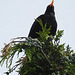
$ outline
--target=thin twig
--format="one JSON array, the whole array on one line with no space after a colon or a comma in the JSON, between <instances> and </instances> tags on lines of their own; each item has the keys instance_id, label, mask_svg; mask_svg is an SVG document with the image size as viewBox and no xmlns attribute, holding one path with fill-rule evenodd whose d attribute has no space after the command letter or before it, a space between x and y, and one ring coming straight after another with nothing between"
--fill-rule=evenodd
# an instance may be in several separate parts
<instances>
[{"instance_id":1,"label":"thin twig","mask_svg":"<svg viewBox=\"0 0 75 75\"><path fill-rule=\"evenodd\" d=\"M52 66L49 60L43 50L41 48L41 51L47 60L51 66Z\"/></svg>"}]
</instances>

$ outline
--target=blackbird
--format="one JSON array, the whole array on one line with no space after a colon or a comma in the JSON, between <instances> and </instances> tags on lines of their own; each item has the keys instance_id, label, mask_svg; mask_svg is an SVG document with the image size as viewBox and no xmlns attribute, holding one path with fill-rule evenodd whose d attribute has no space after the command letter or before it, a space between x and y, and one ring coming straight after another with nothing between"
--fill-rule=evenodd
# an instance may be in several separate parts
<instances>
[{"instance_id":1,"label":"blackbird","mask_svg":"<svg viewBox=\"0 0 75 75\"><path fill-rule=\"evenodd\" d=\"M46 29L47 29L51 26L50 34L48 34L54 36L56 32L57 28L57 23L55 18L54 5L53 7L54 0L52 0L51 4L47 6L47 8L44 14L40 15L37 19L41 19L43 24L43 25L47 24ZM43 30L42 29L42 28L40 24L35 20L30 30L28 37L34 38L38 38L39 36L39 34L35 33Z\"/></svg>"}]
</instances>

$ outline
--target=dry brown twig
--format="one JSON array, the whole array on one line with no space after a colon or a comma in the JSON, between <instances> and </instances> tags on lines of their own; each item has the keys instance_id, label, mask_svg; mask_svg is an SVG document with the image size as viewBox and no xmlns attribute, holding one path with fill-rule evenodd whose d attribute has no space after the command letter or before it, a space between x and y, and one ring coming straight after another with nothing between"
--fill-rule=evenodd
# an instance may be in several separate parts
<instances>
[{"instance_id":1,"label":"dry brown twig","mask_svg":"<svg viewBox=\"0 0 75 75\"><path fill-rule=\"evenodd\" d=\"M2 54L2 56L7 55L9 53L10 49L14 43L23 42L25 41L21 40L27 38L25 37L16 37L18 38L14 38L10 40L12 41L7 44L5 44L4 48L1 50ZM17 40L19 41L16 41Z\"/></svg>"}]
</instances>

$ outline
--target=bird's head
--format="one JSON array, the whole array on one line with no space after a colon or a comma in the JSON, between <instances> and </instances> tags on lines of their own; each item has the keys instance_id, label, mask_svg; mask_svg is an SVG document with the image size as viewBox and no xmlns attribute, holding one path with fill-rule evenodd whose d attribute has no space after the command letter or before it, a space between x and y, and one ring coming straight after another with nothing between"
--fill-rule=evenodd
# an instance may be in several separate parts
<instances>
[{"instance_id":1,"label":"bird's head","mask_svg":"<svg viewBox=\"0 0 75 75\"><path fill-rule=\"evenodd\" d=\"M44 13L54 13L54 5L53 7L54 0L52 0L51 4L47 6L46 12Z\"/></svg>"}]
</instances>

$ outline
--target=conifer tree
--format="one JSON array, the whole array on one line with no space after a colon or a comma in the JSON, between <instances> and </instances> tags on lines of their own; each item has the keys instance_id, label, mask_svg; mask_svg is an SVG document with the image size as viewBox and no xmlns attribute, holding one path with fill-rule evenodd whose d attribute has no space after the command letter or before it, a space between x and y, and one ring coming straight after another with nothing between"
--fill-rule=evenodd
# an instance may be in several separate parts
<instances>
[{"instance_id":1,"label":"conifer tree","mask_svg":"<svg viewBox=\"0 0 75 75\"><path fill-rule=\"evenodd\" d=\"M9 68L8 72L6 72L7 75L16 70L17 66L18 68L18 70L17 71L19 75L75 75L75 54L69 45L65 46L65 44L66 43L60 44L60 38L61 38L63 34L63 30L58 31L60 30L58 30L54 38L51 34L50 36L48 35L50 32L51 27L48 29L46 29L46 25L47 24L43 25L41 20L39 20L41 19L37 20L40 24L42 28L42 31L38 32L37 35L38 33L40 37L35 39L33 39L29 37L19 37L12 39L12 41L10 43L6 44L2 51L1 50L2 54L0 57L1 58L0 63L1 65L5 64L3 63L6 62L6 67ZM23 57L20 57L18 61L17 60L15 64L12 68L11 66L13 62L14 55L16 54L18 57L20 53L23 53Z\"/></svg>"}]
</instances>

